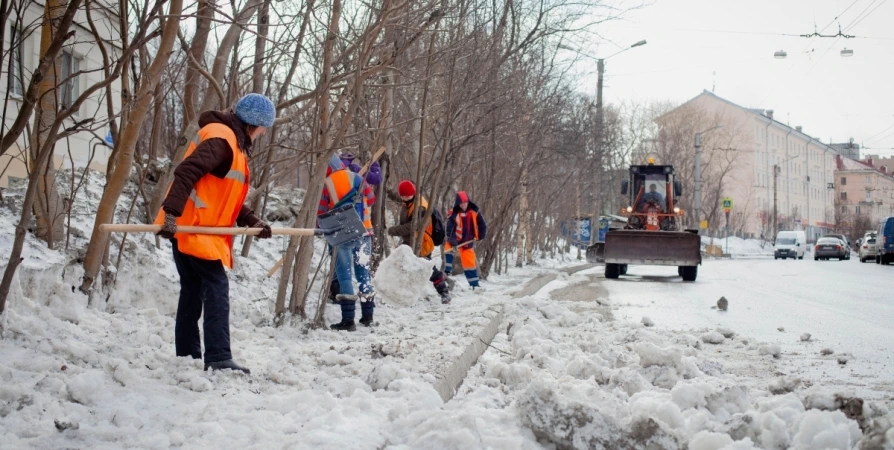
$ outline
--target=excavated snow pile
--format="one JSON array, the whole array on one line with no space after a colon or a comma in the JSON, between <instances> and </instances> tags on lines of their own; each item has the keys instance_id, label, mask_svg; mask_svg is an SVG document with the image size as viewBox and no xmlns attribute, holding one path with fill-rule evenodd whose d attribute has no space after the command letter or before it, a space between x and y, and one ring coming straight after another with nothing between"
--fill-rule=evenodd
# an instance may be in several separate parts
<instances>
[{"instance_id":1,"label":"excavated snow pile","mask_svg":"<svg viewBox=\"0 0 894 450\"><path fill-rule=\"evenodd\" d=\"M381 262L374 277L373 282L377 295L377 299L386 304L409 307L414 306L420 298L435 293L429 281L434 263L429 260L415 256L409 246L401 245L392 252L390 256Z\"/></svg>"},{"instance_id":2,"label":"excavated snow pile","mask_svg":"<svg viewBox=\"0 0 894 450\"><path fill-rule=\"evenodd\" d=\"M509 325L492 342L493 349L484 354L470 372L463 389L451 403L454 409L472 408L485 393L493 398L490 403L511 405L522 436L532 432L540 445L562 449L675 449L710 450L851 448L868 448L869 430L864 444L861 424L874 424L871 445L886 440L887 411L883 406L866 404L818 386L806 388L799 384L771 393L764 378L733 375L712 354L735 350L737 344L729 339L708 339L713 345L707 346L696 336L646 328L641 323L607 321L597 305L530 299L507 305L506 320ZM752 366L769 370L775 359L751 350ZM429 420L436 421L443 419L436 415Z\"/></svg>"}]
</instances>

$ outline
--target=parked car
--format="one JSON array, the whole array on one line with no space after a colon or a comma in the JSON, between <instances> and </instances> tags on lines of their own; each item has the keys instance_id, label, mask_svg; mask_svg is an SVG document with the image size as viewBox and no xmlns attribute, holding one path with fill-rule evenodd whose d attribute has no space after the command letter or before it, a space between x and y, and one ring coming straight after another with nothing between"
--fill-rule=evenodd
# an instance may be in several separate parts
<instances>
[{"instance_id":1,"label":"parked car","mask_svg":"<svg viewBox=\"0 0 894 450\"><path fill-rule=\"evenodd\" d=\"M885 218L880 221L877 238L877 254L876 263L889 264L894 260L894 216Z\"/></svg>"},{"instance_id":2,"label":"parked car","mask_svg":"<svg viewBox=\"0 0 894 450\"><path fill-rule=\"evenodd\" d=\"M832 233L834 234L827 234L822 237L833 237L837 238L848 245L849 246L853 245L852 244L848 237L843 234L836 234Z\"/></svg>"},{"instance_id":3,"label":"parked car","mask_svg":"<svg viewBox=\"0 0 894 450\"><path fill-rule=\"evenodd\" d=\"M844 260L848 258L848 251L845 243L839 239L834 237L822 237L817 242L814 251L814 257L815 261L821 260L827 260L832 258L836 258L840 260Z\"/></svg>"},{"instance_id":4,"label":"parked car","mask_svg":"<svg viewBox=\"0 0 894 450\"><path fill-rule=\"evenodd\" d=\"M877 239L873 236L868 235L862 239L862 243L859 249L859 258L861 263L864 263L869 260L875 260L878 254Z\"/></svg>"},{"instance_id":5,"label":"parked car","mask_svg":"<svg viewBox=\"0 0 894 450\"><path fill-rule=\"evenodd\" d=\"M796 259L803 259L804 255L807 250L806 232L802 231L780 231L777 235L774 246L774 259L785 259L789 258Z\"/></svg>"}]
</instances>

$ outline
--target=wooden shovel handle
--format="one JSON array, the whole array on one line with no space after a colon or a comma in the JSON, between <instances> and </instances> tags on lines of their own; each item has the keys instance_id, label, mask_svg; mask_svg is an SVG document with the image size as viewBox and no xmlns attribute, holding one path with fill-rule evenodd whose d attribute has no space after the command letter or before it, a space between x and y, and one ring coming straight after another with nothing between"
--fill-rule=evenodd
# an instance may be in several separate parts
<instances>
[{"instance_id":1,"label":"wooden shovel handle","mask_svg":"<svg viewBox=\"0 0 894 450\"><path fill-rule=\"evenodd\" d=\"M367 172L373 163L377 161L381 156L385 152L386 148L385 146L381 146L374 155L373 158L368 161L361 169L358 173L359 175L364 176Z\"/></svg>"},{"instance_id":2,"label":"wooden shovel handle","mask_svg":"<svg viewBox=\"0 0 894 450\"><path fill-rule=\"evenodd\" d=\"M212 235L258 235L263 229L259 228L223 227L179 226L178 226L176 231L179 233ZM106 232L152 233L160 232L162 225L121 224L102 224L99 231ZM312 229L290 228L274 228L271 230L273 235L306 236L313 236L316 230Z\"/></svg>"}]
</instances>

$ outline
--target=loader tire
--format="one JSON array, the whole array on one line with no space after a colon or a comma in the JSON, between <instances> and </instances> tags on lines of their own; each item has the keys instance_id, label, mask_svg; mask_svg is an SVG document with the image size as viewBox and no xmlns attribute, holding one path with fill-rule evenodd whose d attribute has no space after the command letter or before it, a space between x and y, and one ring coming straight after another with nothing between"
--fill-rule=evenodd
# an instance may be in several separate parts
<instances>
[{"instance_id":1,"label":"loader tire","mask_svg":"<svg viewBox=\"0 0 894 450\"><path fill-rule=\"evenodd\" d=\"M698 266L681 266L680 269L682 280L692 282L696 280L697 276L697 272Z\"/></svg>"},{"instance_id":2,"label":"loader tire","mask_svg":"<svg viewBox=\"0 0 894 450\"><path fill-rule=\"evenodd\" d=\"M620 265L620 269L619 271L620 275L626 275L628 270L628 265L626 264L622 264Z\"/></svg>"},{"instance_id":3,"label":"loader tire","mask_svg":"<svg viewBox=\"0 0 894 450\"><path fill-rule=\"evenodd\" d=\"M610 279L615 279L619 278L620 274L620 264L606 263L605 268L605 278Z\"/></svg>"}]
</instances>

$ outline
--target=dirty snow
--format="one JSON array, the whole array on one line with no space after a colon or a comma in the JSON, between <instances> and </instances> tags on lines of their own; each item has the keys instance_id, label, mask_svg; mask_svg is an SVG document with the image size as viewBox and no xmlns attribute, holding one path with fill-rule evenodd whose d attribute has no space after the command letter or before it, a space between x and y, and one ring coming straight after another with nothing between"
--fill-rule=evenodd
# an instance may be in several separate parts
<instances>
[{"instance_id":1,"label":"dirty snow","mask_svg":"<svg viewBox=\"0 0 894 450\"><path fill-rule=\"evenodd\" d=\"M517 299L509 295L531 279L580 262L572 258L538 259L538 264L488 278L484 296L457 283L453 304L445 307L426 293L432 263L396 251L376 277L377 290L414 302L384 301L375 312L379 326L345 334L314 328L296 317L275 328L272 313L277 280L265 275L286 244L284 239L257 240L248 259L239 257L230 277L232 345L235 359L252 369L251 375L202 371L202 362L173 356L173 327L178 285L167 242L156 248L152 236L130 236L112 290L88 298L74 289L82 276L74 255L89 236L90 220L83 205L97 200L102 181L90 176L86 191L76 199L71 253L50 251L29 235L24 256L30 263L19 270L0 338L0 448L270 448L445 449L636 448L744 449L759 448L854 448L862 438L863 445L894 446L893 418L884 402L864 401L839 385L825 387L807 377L773 376L795 344L838 368L837 358L851 358L848 368L865 364L864 354L852 348L822 357L813 342L830 342L819 326L811 328L812 341L788 343L780 361L760 354L758 347L779 345L732 321L692 330L678 326L678 316L660 310L648 315L660 319L655 326L644 327L644 314L626 317L632 301L593 270L560 276L531 296ZM455 361L488 321L488 308L503 303L506 316L500 330L451 401L444 403L433 387L446 366ZM318 277L310 291L308 313L314 315L325 277ZM747 311L754 299L744 294L735 296L738 311ZM0 227L16 223L11 211L0 206ZM11 235L0 233L0 253L8 252ZM712 292L699 306L708 312L719 294ZM323 260L324 244L316 241L314 267ZM330 307L324 313L327 323L338 321L339 311ZM698 335L717 334L721 341L708 346ZM666 299L637 289L647 303ZM115 237L112 255L114 260L121 237Z\"/></svg>"}]
</instances>

